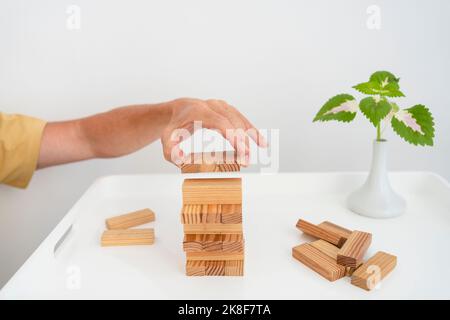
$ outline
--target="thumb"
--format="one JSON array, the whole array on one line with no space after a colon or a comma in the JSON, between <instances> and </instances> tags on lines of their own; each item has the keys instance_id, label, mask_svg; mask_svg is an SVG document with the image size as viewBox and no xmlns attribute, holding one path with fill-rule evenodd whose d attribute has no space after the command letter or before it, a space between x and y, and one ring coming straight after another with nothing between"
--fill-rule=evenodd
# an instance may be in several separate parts
<instances>
[{"instance_id":1,"label":"thumb","mask_svg":"<svg viewBox=\"0 0 450 320\"><path fill-rule=\"evenodd\" d=\"M161 139L163 150L164 158L168 161L174 164L179 167L184 163L185 159L185 153L181 150L180 145L181 142L189 138L191 134L188 129L180 128L167 128L163 133Z\"/></svg>"}]
</instances>

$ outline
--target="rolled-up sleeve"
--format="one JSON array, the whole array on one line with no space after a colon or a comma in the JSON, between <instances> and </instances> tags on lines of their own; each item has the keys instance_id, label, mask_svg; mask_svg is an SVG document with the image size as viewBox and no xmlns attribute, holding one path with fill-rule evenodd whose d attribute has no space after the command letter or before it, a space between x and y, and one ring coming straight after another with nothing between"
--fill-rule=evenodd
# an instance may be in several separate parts
<instances>
[{"instance_id":1,"label":"rolled-up sleeve","mask_svg":"<svg viewBox=\"0 0 450 320\"><path fill-rule=\"evenodd\" d=\"M14 187L25 188L27 187L37 167L42 136L46 123L45 121L32 117L21 115L9 115L0 112L0 182Z\"/></svg>"}]
</instances>

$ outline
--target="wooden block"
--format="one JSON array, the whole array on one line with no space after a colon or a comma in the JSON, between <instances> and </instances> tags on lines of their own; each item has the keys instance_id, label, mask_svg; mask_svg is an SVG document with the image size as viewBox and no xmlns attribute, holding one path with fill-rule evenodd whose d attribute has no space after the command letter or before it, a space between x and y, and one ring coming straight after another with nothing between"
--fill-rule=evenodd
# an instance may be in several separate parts
<instances>
[{"instance_id":1,"label":"wooden block","mask_svg":"<svg viewBox=\"0 0 450 320\"><path fill-rule=\"evenodd\" d=\"M192 260L192 261L196 260L207 261L215 260L218 261L239 260L243 260L244 258L244 252L229 253L221 252L186 252L186 256L188 260Z\"/></svg>"},{"instance_id":2,"label":"wooden block","mask_svg":"<svg viewBox=\"0 0 450 320\"><path fill-rule=\"evenodd\" d=\"M216 178L210 179L188 179L184 180L182 190L183 188L183 204L242 204L242 187L240 178L224 178L222 179Z\"/></svg>"},{"instance_id":3,"label":"wooden block","mask_svg":"<svg viewBox=\"0 0 450 320\"><path fill-rule=\"evenodd\" d=\"M198 252L203 251L203 235L199 234L189 234L184 236L183 245L183 250L187 252Z\"/></svg>"},{"instance_id":4,"label":"wooden block","mask_svg":"<svg viewBox=\"0 0 450 320\"><path fill-rule=\"evenodd\" d=\"M181 172L184 173L215 172L235 172L240 171L240 166L238 163L236 156L234 152L229 152L224 151L220 152L198 153L191 154L187 162L184 163L181 167Z\"/></svg>"},{"instance_id":5,"label":"wooden block","mask_svg":"<svg viewBox=\"0 0 450 320\"><path fill-rule=\"evenodd\" d=\"M222 236L219 234L207 234L203 235L203 251L222 251Z\"/></svg>"},{"instance_id":6,"label":"wooden block","mask_svg":"<svg viewBox=\"0 0 450 320\"><path fill-rule=\"evenodd\" d=\"M183 247L184 251L189 252L214 251L220 251L230 253L243 252L244 248L244 240L242 234L188 234L184 236Z\"/></svg>"},{"instance_id":7,"label":"wooden block","mask_svg":"<svg viewBox=\"0 0 450 320\"><path fill-rule=\"evenodd\" d=\"M244 239L242 234L223 234L221 235L222 239L222 251L225 252L231 253L238 252L243 252L244 250Z\"/></svg>"},{"instance_id":8,"label":"wooden block","mask_svg":"<svg viewBox=\"0 0 450 320\"><path fill-rule=\"evenodd\" d=\"M153 227L148 229L137 229L115 230L107 230L103 232L101 239L101 246L119 246L142 245L150 245L154 243L154 231Z\"/></svg>"},{"instance_id":9,"label":"wooden block","mask_svg":"<svg viewBox=\"0 0 450 320\"><path fill-rule=\"evenodd\" d=\"M184 224L183 226L185 234L220 234L224 233L231 234L242 234L243 229L241 224Z\"/></svg>"},{"instance_id":10,"label":"wooden block","mask_svg":"<svg viewBox=\"0 0 450 320\"><path fill-rule=\"evenodd\" d=\"M113 230L120 229L126 229L144 224L155 220L155 215L153 211L149 209L144 209L110 218L105 221L107 229Z\"/></svg>"},{"instance_id":11,"label":"wooden block","mask_svg":"<svg viewBox=\"0 0 450 320\"><path fill-rule=\"evenodd\" d=\"M338 264L348 267L357 268L362 262L363 256L369 247L373 236L369 233L358 231L353 231L345 243L339 251L337 256L337 260Z\"/></svg>"},{"instance_id":12,"label":"wooden block","mask_svg":"<svg viewBox=\"0 0 450 320\"><path fill-rule=\"evenodd\" d=\"M357 286L366 290L370 290L376 287L376 285L388 275L395 267L397 263L397 257L393 255L380 251L379 251L355 271L352 276L351 283L356 286Z\"/></svg>"},{"instance_id":13,"label":"wooden block","mask_svg":"<svg viewBox=\"0 0 450 320\"><path fill-rule=\"evenodd\" d=\"M339 235L331 231L329 231L313 224L301 219L299 219L297 223L296 227L305 233L317 238L327 241L341 248L344 243L345 243L346 239Z\"/></svg>"},{"instance_id":14,"label":"wooden block","mask_svg":"<svg viewBox=\"0 0 450 320\"><path fill-rule=\"evenodd\" d=\"M336 246L326 241L322 240L317 240L309 244L322 252L331 258L335 261L337 261L337 254L339 250L340 249Z\"/></svg>"},{"instance_id":15,"label":"wooden block","mask_svg":"<svg viewBox=\"0 0 450 320\"><path fill-rule=\"evenodd\" d=\"M202 205L184 205L181 212L181 219L183 224L198 224L202 223L203 210Z\"/></svg>"},{"instance_id":16,"label":"wooden block","mask_svg":"<svg viewBox=\"0 0 450 320\"><path fill-rule=\"evenodd\" d=\"M337 262L337 254L339 250L339 248L328 242L323 240L317 240L315 241L310 243L311 245L324 253ZM350 267L346 267L346 276L351 276L355 270L357 268Z\"/></svg>"},{"instance_id":17,"label":"wooden block","mask_svg":"<svg viewBox=\"0 0 450 320\"><path fill-rule=\"evenodd\" d=\"M206 265L204 261L193 261L187 260L186 263L186 275L189 276L205 276L206 274Z\"/></svg>"},{"instance_id":18,"label":"wooden block","mask_svg":"<svg viewBox=\"0 0 450 320\"><path fill-rule=\"evenodd\" d=\"M215 261L211 260L209 261L205 261L206 268L206 272L205 272L207 276L224 276L225 274L225 261Z\"/></svg>"},{"instance_id":19,"label":"wooden block","mask_svg":"<svg viewBox=\"0 0 450 320\"><path fill-rule=\"evenodd\" d=\"M224 274L226 276L243 276L244 274L244 261L242 260L228 260L230 261L225 261Z\"/></svg>"},{"instance_id":20,"label":"wooden block","mask_svg":"<svg viewBox=\"0 0 450 320\"><path fill-rule=\"evenodd\" d=\"M242 222L242 206L239 204L217 204L203 205L197 204L199 205L184 205L181 212L181 220L183 224L215 223L236 224Z\"/></svg>"},{"instance_id":21,"label":"wooden block","mask_svg":"<svg viewBox=\"0 0 450 320\"><path fill-rule=\"evenodd\" d=\"M225 224L233 224L242 223L242 205L240 204L223 204L225 205L221 205L221 222Z\"/></svg>"},{"instance_id":22,"label":"wooden block","mask_svg":"<svg viewBox=\"0 0 450 320\"><path fill-rule=\"evenodd\" d=\"M202 205L202 209L201 213L202 215L202 223L221 223L221 205L215 205L211 204L209 205Z\"/></svg>"},{"instance_id":23,"label":"wooden block","mask_svg":"<svg viewBox=\"0 0 450 320\"><path fill-rule=\"evenodd\" d=\"M292 249L292 253L293 257L314 271L318 273L330 281L334 281L341 278L345 276L346 272L345 267L337 264L335 260L310 244L306 243L295 247Z\"/></svg>"},{"instance_id":24,"label":"wooden block","mask_svg":"<svg viewBox=\"0 0 450 320\"><path fill-rule=\"evenodd\" d=\"M318 224L318 227L334 233L340 236L345 239L348 239L352 231L335 224L332 223L328 221L321 222L323 223Z\"/></svg>"}]
</instances>

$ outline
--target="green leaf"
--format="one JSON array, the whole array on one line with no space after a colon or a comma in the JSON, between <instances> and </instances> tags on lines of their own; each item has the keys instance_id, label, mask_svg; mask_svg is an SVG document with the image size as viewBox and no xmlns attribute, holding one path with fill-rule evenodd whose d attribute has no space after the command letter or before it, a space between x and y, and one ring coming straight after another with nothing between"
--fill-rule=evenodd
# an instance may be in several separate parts
<instances>
[{"instance_id":1,"label":"green leaf","mask_svg":"<svg viewBox=\"0 0 450 320\"><path fill-rule=\"evenodd\" d=\"M399 111L402 115L395 114L392 118L391 123L393 130L406 141L414 145L429 146L433 146L434 130L434 120L432 115L428 109L423 105L415 105L413 107ZM417 125L421 128L419 130L413 128ZM412 117L412 123L409 117Z\"/></svg>"},{"instance_id":2,"label":"green leaf","mask_svg":"<svg viewBox=\"0 0 450 320\"><path fill-rule=\"evenodd\" d=\"M404 97L405 95L401 92L399 88L399 84L396 82L391 82L384 86L382 90L383 94L382 95L389 97Z\"/></svg>"},{"instance_id":3,"label":"green leaf","mask_svg":"<svg viewBox=\"0 0 450 320\"><path fill-rule=\"evenodd\" d=\"M396 77L391 73L387 71L377 71L371 75L369 81L371 82L375 82L381 84L384 82L391 83L396 82L394 83L398 83L400 79Z\"/></svg>"},{"instance_id":4,"label":"green leaf","mask_svg":"<svg viewBox=\"0 0 450 320\"><path fill-rule=\"evenodd\" d=\"M366 83L361 83L357 85L356 85L352 87L362 93L372 95L378 95L381 88L380 87L377 83L371 82L364 82Z\"/></svg>"},{"instance_id":5,"label":"green leaf","mask_svg":"<svg viewBox=\"0 0 450 320\"><path fill-rule=\"evenodd\" d=\"M383 87L380 83L368 81L370 82L361 83L357 85L356 85L352 87L362 93L372 95L378 95L390 97L402 97L405 95L399 90L399 86L398 83L394 82L387 84Z\"/></svg>"},{"instance_id":6,"label":"green leaf","mask_svg":"<svg viewBox=\"0 0 450 320\"><path fill-rule=\"evenodd\" d=\"M390 97L403 97L404 95L399 88L399 78L396 78L392 73L385 71L377 71L371 75L369 82L364 82L352 87L362 93L372 95L378 95Z\"/></svg>"},{"instance_id":7,"label":"green leaf","mask_svg":"<svg viewBox=\"0 0 450 320\"><path fill-rule=\"evenodd\" d=\"M343 122L350 122L355 118L357 109L357 104L354 97L348 94L340 94L333 97L326 102L319 111L313 120L313 122L318 121L324 121L335 120Z\"/></svg>"},{"instance_id":8,"label":"green leaf","mask_svg":"<svg viewBox=\"0 0 450 320\"><path fill-rule=\"evenodd\" d=\"M390 101L390 102L393 112L396 112L400 110L400 109L397 103Z\"/></svg>"},{"instance_id":9,"label":"green leaf","mask_svg":"<svg viewBox=\"0 0 450 320\"><path fill-rule=\"evenodd\" d=\"M384 119L389 113L392 107L390 103L383 99L377 101L372 97L369 97L362 99L359 105L360 109L365 116L369 119L372 124L376 127L382 119Z\"/></svg>"}]
</instances>

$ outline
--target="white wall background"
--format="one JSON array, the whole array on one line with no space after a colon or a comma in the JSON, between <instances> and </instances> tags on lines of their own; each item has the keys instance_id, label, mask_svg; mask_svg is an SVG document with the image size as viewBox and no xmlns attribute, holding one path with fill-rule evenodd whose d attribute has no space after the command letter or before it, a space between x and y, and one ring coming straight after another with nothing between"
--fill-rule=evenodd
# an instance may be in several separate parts
<instances>
[{"instance_id":1,"label":"white wall background","mask_svg":"<svg viewBox=\"0 0 450 320\"><path fill-rule=\"evenodd\" d=\"M311 120L322 104L332 95L349 90L350 86L366 80L371 72L381 69L390 70L401 77L401 86L407 97L400 101L404 108L420 102L432 108L437 124L435 148L416 148L405 143L389 131L385 134L391 142L390 168L394 170L430 170L450 178L449 80L450 70L450 1L373 0L313 1L287 0L225 0L129 0L125 1L93 0L0 0L0 111L12 113L24 113L52 120L74 118L106 110L112 107L131 103L156 102L182 96L223 98L237 106L260 128L280 128L280 170L292 171L366 170L369 163L371 142L376 132L361 115L353 124L313 124ZM157 143L129 157L112 160L93 161L43 170L36 174L30 187L24 191L0 186L0 288L45 237L97 176L121 173L176 172L175 168L161 160L161 146ZM81 30L66 29L66 9L71 3L81 7ZM371 30L366 27L367 7L374 4L381 8L381 30Z\"/></svg>"}]
</instances>

